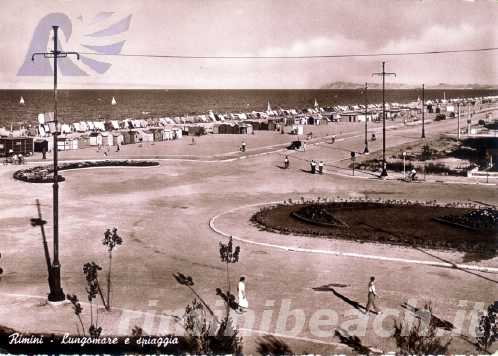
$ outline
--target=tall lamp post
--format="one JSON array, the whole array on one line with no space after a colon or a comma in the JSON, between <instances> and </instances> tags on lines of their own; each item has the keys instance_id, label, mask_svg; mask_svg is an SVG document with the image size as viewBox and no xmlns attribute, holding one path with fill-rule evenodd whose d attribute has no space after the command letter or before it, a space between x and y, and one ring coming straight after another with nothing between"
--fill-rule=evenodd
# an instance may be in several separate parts
<instances>
[{"instance_id":1,"label":"tall lamp post","mask_svg":"<svg viewBox=\"0 0 498 356\"><path fill-rule=\"evenodd\" d=\"M460 106L460 102L457 102L457 139L459 142L460 138Z\"/></svg>"},{"instance_id":2,"label":"tall lamp post","mask_svg":"<svg viewBox=\"0 0 498 356\"><path fill-rule=\"evenodd\" d=\"M58 211L58 146L58 134L57 99L57 62L58 58L66 58L69 54L76 55L78 60L80 55L76 52L63 52L58 49L58 26L52 26L54 35L54 49L49 52L32 53L32 62L37 55L46 58L53 58L54 86L54 93L53 146L53 241L54 255L52 265L49 274L49 284L50 292L47 299L52 302L57 302L65 300L65 296L61 286L60 275L60 271L61 267L59 259L59 227L58 222L59 218Z\"/></svg>"},{"instance_id":3,"label":"tall lamp post","mask_svg":"<svg viewBox=\"0 0 498 356\"><path fill-rule=\"evenodd\" d=\"M382 162L382 166L381 177L384 177L388 175L387 172L387 165L385 156L386 140L386 134L385 117L386 119L385 110L385 76L387 76L391 75L396 77L396 73L389 73L385 72L385 61L383 61L382 64L382 72L378 73L374 73L371 75L376 76L382 76L382 101L383 103L382 108L383 130L383 142L382 153L383 157Z\"/></svg>"},{"instance_id":4,"label":"tall lamp post","mask_svg":"<svg viewBox=\"0 0 498 356\"><path fill-rule=\"evenodd\" d=\"M367 93L368 87L368 83L365 83L365 136L364 143L365 145L364 150L364 154L368 154L369 153L368 142L368 99Z\"/></svg>"},{"instance_id":5,"label":"tall lamp post","mask_svg":"<svg viewBox=\"0 0 498 356\"><path fill-rule=\"evenodd\" d=\"M426 85L422 84L422 131L421 138L425 138L426 137L425 134L425 86Z\"/></svg>"}]
</instances>

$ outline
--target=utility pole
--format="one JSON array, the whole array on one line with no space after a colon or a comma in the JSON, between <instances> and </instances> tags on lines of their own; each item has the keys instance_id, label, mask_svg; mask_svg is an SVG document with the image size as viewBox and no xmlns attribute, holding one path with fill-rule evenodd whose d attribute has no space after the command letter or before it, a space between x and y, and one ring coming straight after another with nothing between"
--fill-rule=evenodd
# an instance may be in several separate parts
<instances>
[{"instance_id":1,"label":"utility pole","mask_svg":"<svg viewBox=\"0 0 498 356\"><path fill-rule=\"evenodd\" d=\"M368 84L366 81L365 86L365 136L364 143L365 145L364 150L364 154L368 154L369 153L368 144L368 99L367 92L368 88Z\"/></svg>"},{"instance_id":2,"label":"utility pole","mask_svg":"<svg viewBox=\"0 0 498 356\"><path fill-rule=\"evenodd\" d=\"M422 84L422 133L421 138L425 138L426 137L425 134L425 84Z\"/></svg>"},{"instance_id":3,"label":"utility pole","mask_svg":"<svg viewBox=\"0 0 498 356\"><path fill-rule=\"evenodd\" d=\"M51 275L48 279L53 281L52 285L49 284L50 292L47 299L52 302L59 302L65 300L65 295L61 286L60 273L61 266L59 260L59 235L58 237L59 230L58 219L59 221L58 208L58 192L59 188L58 183L58 131L57 104L57 71L58 67L57 62L58 58L64 58L71 54L76 56L79 61L79 54L76 52L63 52L58 49L58 26L52 26L54 37L54 49L49 52L32 53L32 61L34 61L35 57L41 55L45 58L54 58L54 118L53 125L55 128L53 134L53 231L54 257L50 271Z\"/></svg>"},{"instance_id":4,"label":"utility pole","mask_svg":"<svg viewBox=\"0 0 498 356\"><path fill-rule=\"evenodd\" d=\"M459 142L460 138L460 102L458 102L457 105L457 139Z\"/></svg>"},{"instance_id":5,"label":"utility pole","mask_svg":"<svg viewBox=\"0 0 498 356\"><path fill-rule=\"evenodd\" d=\"M383 103L382 108L383 130L383 146L382 153L383 151L382 168L381 177L384 177L388 175L387 172L387 165L385 156L386 140L386 132L385 117L386 119L385 110L385 77L391 75L396 77L396 73L391 73L385 72L385 61L383 61L382 64L382 72L378 73L374 73L371 75L376 76L382 76L382 99Z\"/></svg>"}]
</instances>

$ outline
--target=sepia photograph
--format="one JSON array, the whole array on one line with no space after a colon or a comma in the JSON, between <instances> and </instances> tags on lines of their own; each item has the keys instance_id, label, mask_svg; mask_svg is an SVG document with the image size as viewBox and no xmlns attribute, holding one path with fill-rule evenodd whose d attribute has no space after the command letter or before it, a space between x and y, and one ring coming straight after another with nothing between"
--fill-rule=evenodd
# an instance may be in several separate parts
<instances>
[{"instance_id":1,"label":"sepia photograph","mask_svg":"<svg viewBox=\"0 0 498 356\"><path fill-rule=\"evenodd\" d=\"M498 355L498 0L0 0L0 354L89 355L161 354L181 355Z\"/></svg>"}]
</instances>

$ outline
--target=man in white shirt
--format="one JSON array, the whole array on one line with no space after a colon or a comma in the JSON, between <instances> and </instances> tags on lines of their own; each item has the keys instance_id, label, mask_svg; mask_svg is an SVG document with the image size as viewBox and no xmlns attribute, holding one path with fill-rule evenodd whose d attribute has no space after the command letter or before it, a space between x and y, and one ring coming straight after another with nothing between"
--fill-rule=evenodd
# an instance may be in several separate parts
<instances>
[{"instance_id":1,"label":"man in white shirt","mask_svg":"<svg viewBox=\"0 0 498 356\"><path fill-rule=\"evenodd\" d=\"M374 311L378 314L380 314L380 312L376 306L375 304L375 300L376 296L377 296L374 282L375 282L375 277L372 276L369 283L368 288L368 300L366 308L366 313L367 315L373 305Z\"/></svg>"}]
</instances>

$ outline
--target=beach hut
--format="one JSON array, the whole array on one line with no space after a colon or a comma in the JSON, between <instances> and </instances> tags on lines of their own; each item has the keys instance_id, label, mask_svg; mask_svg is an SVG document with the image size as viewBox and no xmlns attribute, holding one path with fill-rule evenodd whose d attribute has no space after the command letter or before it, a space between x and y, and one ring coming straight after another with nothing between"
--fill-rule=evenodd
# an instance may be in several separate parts
<instances>
[{"instance_id":1,"label":"beach hut","mask_svg":"<svg viewBox=\"0 0 498 356\"><path fill-rule=\"evenodd\" d=\"M189 126L188 129L188 135L191 136L200 136L205 134L205 129L201 126Z\"/></svg>"},{"instance_id":2,"label":"beach hut","mask_svg":"<svg viewBox=\"0 0 498 356\"><path fill-rule=\"evenodd\" d=\"M20 154L27 155L32 153L34 149L33 138L29 137L0 137L0 156L8 156L10 149L15 154Z\"/></svg>"},{"instance_id":3,"label":"beach hut","mask_svg":"<svg viewBox=\"0 0 498 356\"><path fill-rule=\"evenodd\" d=\"M90 147L90 136L87 134L79 136L78 141L78 147L81 148L85 148Z\"/></svg>"},{"instance_id":4,"label":"beach hut","mask_svg":"<svg viewBox=\"0 0 498 356\"><path fill-rule=\"evenodd\" d=\"M79 141L77 138L73 137L58 137L58 151L60 151L75 150L79 148Z\"/></svg>"},{"instance_id":5,"label":"beach hut","mask_svg":"<svg viewBox=\"0 0 498 356\"><path fill-rule=\"evenodd\" d=\"M74 136L71 140L70 146L71 148L69 149L75 150L79 149L79 138L75 137Z\"/></svg>"},{"instance_id":6,"label":"beach hut","mask_svg":"<svg viewBox=\"0 0 498 356\"><path fill-rule=\"evenodd\" d=\"M102 134L101 132L102 140L102 145L105 146L113 146L113 136L111 133L107 132L103 132Z\"/></svg>"},{"instance_id":7,"label":"beach hut","mask_svg":"<svg viewBox=\"0 0 498 356\"><path fill-rule=\"evenodd\" d=\"M182 130L179 128L174 128L173 131L173 139L181 139L182 137Z\"/></svg>"},{"instance_id":8,"label":"beach hut","mask_svg":"<svg viewBox=\"0 0 498 356\"><path fill-rule=\"evenodd\" d=\"M153 142L154 140L154 135L153 131L149 130L145 131L143 131L140 136L142 138L142 142Z\"/></svg>"},{"instance_id":9,"label":"beach hut","mask_svg":"<svg viewBox=\"0 0 498 356\"><path fill-rule=\"evenodd\" d=\"M156 128L151 130L153 134L153 141L157 142L162 141L163 141L163 133L165 130L161 128Z\"/></svg>"},{"instance_id":10,"label":"beach hut","mask_svg":"<svg viewBox=\"0 0 498 356\"><path fill-rule=\"evenodd\" d=\"M124 141L124 138L122 133L118 132L114 132L112 133L113 137L113 145L122 145Z\"/></svg>"},{"instance_id":11,"label":"beach hut","mask_svg":"<svg viewBox=\"0 0 498 356\"><path fill-rule=\"evenodd\" d=\"M127 145L128 144L134 144L138 141L137 138L138 134L137 131L133 130L129 130L127 131L123 131L121 132L123 136L123 144Z\"/></svg>"},{"instance_id":12,"label":"beach hut","mask_svg":"<svg viewBox=\"0 0 498 356\"><path fill-rule=\"evenodd\" d=\"M251 124L243 123L239 125L239 134L252 134L253 132L253 128Z\"/></svg>"},{"instance_id":13,"label":"beach hut","mask_svg":"<svg viewBox=\"0 0 498 356\"><path fill-rule=\"evenodd\" d=\"M214 125L213 126L213 134L218 134L220 133L219 130L219 126L220 128L221 124L216 124Z\"/></svg>"},{"instance_id":14,"label":"beach hut","mask_svg":"<svg viewBox=\"0 0 498 356\"><path fill-rule=\"evenodd\" d=\"M162 131L162 139L165 140L173 140L173 131L171 130L166 129Z\"/></svg>"},{"instance_id":15,"label":"beach hut","mask_svg":"<svg viewBox=\"0 0 498 356\"><path fill-rule=\"evenodd\" d=\"M96 132L92 132L89 136L89 142L90 146L97 146L102 145L102 134Z\"/></svg>"}]
</instances>

